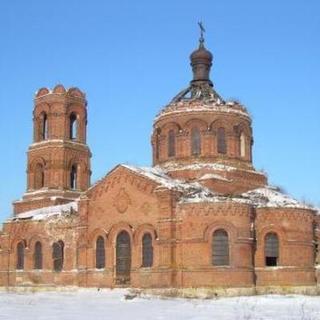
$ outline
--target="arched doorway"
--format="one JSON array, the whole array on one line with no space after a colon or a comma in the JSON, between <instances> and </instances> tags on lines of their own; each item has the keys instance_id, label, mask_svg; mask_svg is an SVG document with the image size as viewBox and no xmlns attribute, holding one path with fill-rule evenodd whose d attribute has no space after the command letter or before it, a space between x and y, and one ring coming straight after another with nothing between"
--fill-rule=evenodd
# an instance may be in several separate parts
<instances>
[{"instance_id":1,"label":"arched doorway","mask_svg":"<svg viewBox=\"0 0 320 320\"><path fill-rule=\"evenodd\" d=\"M130 280L131 258L131 250L130 237L127 231L122 231L118 234L116 244L116 283L121 284L125 284L129 282Z\"/></svg>"}]
</instances>

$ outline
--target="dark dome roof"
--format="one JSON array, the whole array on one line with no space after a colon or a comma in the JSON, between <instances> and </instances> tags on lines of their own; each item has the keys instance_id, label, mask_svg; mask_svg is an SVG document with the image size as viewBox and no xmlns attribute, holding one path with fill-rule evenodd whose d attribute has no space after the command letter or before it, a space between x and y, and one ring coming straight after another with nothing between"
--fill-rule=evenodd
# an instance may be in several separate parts
<instances>
[{"instance_id":1,"label":"dark dome roof","mask_svg":"<svg viewBox=\"0 0 320 320\"><path fill-rule=\"evenodd\" d=\"M202 45L203 46L199 46L199 48L197 50L193 51L191 55L190 56L191 61L202 60L208 60L209 64L212 61L213 57L212 53L209 51Z\"/></svg>"}]
</instances>

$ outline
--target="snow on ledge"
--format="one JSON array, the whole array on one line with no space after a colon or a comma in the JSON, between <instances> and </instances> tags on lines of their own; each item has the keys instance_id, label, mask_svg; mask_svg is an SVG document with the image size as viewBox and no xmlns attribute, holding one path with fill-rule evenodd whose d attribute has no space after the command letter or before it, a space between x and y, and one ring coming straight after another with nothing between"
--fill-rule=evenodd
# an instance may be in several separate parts
<instances>
[{"instance_id":1,"label":"snow on ledge","mask_svg":"<svg viewBox=\"0 0 320 320\"><path fill-rule=\"evenodd\" d=\"M204 180L213 179L220 180L228 182L231 182L232 180L226 178L218 174L208 173L206 175L205 173L202 177L201 176L199 180Z\"/></svg>"},{"instance_id":2,"label":"snow on ledge","mask_svg":"<svg viewBox=\"0 0 320 320\"><path fill-rule=\"evenodd\" d=\"M241 115L250 118L250 116L246 110L241 106L231 102L224 104L202 104L204 103L198 104L189 104L184 101L182 102L172 103L168 105L158 113L154 120L154 123L158 121L161 117L188 112L189 113L206 112L210 112L231 113Z\"/></svg>"},{"instance_id":3,"label":"snow on ledge","mask_svg":"<svg viewBox=\"0 0 320 320\"><path fill-rule=\"evenodd\" d=\"M263 172L252 169L239 168L221 163L204 163L198 162L191 164L182 164L171 162L170 162L159 165L153 168L160 168L166 173L172 171L192 170L209 169L217 171L225 171L229 172L236 171L244 171L249 173L253 173L259 175L265 176L267 175Z\"/></svg>"},{"instance_id":4,"label":"snow on ledge","mask_svg":"<svg viewBox=\"0 0 320 320\"><path fill-rule=\"evenodd\" d=\"M70 213L76 211L78 211L78 201L74 201L69 203L61 205L51 206L32 210L17 214L17 215L9 219L9 220L13 221L20 220L34 220L38 221L47 219L48 218L53 216L62 215L66 213Z\"/></svg>"}]
</instances>

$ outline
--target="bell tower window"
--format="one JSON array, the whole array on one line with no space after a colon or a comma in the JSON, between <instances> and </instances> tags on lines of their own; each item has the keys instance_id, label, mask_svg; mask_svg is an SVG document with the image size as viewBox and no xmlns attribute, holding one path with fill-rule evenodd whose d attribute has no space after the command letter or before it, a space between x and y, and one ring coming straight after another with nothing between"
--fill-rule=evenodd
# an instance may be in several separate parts
<instances>
[{"instance_id":1,"label":"bell tower window","mask_svg":"<svg viewBox=\"0 0 320 320\"><path fill-rule=\"evenodd\" d=\"M77 167L76 165L72 165L70 173L70 188L74 190L77 189Z\"/></svg>"},{"instance_id":2,"label":"bell tower window","mask_svg":"<svg viewBox=\"0 0 320 320\"><path fill-rule=\"evenodd\" d=\"M75 113L71 113L70 118L69 136L71 140L73 140L77 139L78 133L78 126L77 115Z\"/></svg>"},{"instance_id":3,"label":"bell tower window","mask_svg":"<svg viewBox=\"0 0 320 320\"><path fill-rule=\"evenodd\" d=\"M34 175L35 180L34 185L35 189L40 189L44 187L44 182L45 178L44 171L44 166L40 163L38 163L35 167L35 177Z\"/></svg>"},{"instance_id":4,"label":"bell tower window","mask_svg":"<svg viewBox=\"0 0 320 320\"><path fill-rule=\"evenodd\" d=\"M45 113L43 113L42 118L41 136L42 141L43 140L47 140L48 138L48 121L47 114Z\"/></svg>"}]
</instances>

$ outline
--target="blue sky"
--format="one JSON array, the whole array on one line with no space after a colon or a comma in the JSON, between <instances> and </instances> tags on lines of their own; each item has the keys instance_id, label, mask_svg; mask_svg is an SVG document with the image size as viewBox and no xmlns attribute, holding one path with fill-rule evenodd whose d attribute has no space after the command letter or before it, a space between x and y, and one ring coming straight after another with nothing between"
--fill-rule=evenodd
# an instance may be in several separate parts
<instances>
[{"instance_id":1,"label":"blue sky","mask_svg":"<svg viewBox=\"0 0 320 320\"><path fill-rule=\"evenodd\" d=\"M41 87L52 87L61 82L67 87L77 86L86 92L88 100L88 141L93 154L92 162L93 182L103 175L118 163L151 165L150 135L154 116L180 90L186 86L191 79L189 55L197 46L199 36L197 22L202 19L206 28L206 44L215 57L211 76L218 92L226 99L237 99L246 105L252 116L255 141L254 148L254 163L256 168L267 171L270 183L281 186L296 198L312 202L320 207L320 83L319 79L320 71L320 2L316 0L282 0L256 1L220 0L104 1L95 0L85 1L63 0L50 1L30 0L26 1L4 0L0 2L1 49L0 54L0 135L1 160L0 175L0 221L11 214L11 202L21 197L26 187L26 153L28 145L32 142L32 113L34 92Z\"/></svg>"}]
</instances>

